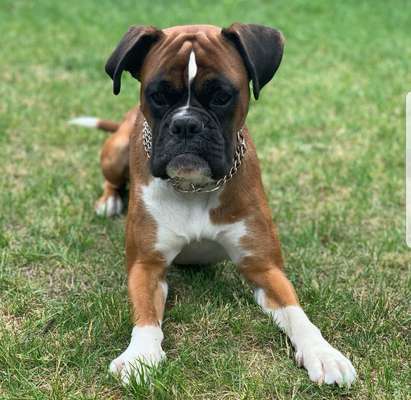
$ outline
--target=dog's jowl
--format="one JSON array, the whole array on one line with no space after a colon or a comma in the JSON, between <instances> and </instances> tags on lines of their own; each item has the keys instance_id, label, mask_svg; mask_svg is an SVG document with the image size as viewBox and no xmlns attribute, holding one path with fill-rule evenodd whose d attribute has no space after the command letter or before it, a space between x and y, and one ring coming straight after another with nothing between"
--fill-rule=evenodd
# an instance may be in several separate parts
<instances>
[{"instance_id":1,"label":"dog's jowl","mask_svg":"<svg viewBox=\"0 0 411 400\"><path fill-rule=\"evenodd\" d=\"M250 80L254 97L258 98L261 90L272 78L280 64L283 51L283 37L277 30L262 26L236 23L225 29L212 26L180 26L162 30L152 27L136 26L128 30L107 62L106 71L113 80L114 94L120 93L122 72L127 71L141 82L140 104L129 112L121 124L93 119L95 126L114 132L106 141L102 150L101 164L105 181L103 194L95 207L99 214L114 215L120 213L122 206L119 191L129 180L129 201L126 230L126 255L128 271L128 290L133 312L134 326L129 347L110 364L110 371L120 376L125 384L133 373L137 380L164 359L162 321L167 294L166 271L171 263L212 263L229 258L238 266L238 271L254 286L256 301L262 308L289 337L294 347L297 363L305 367L311 381L351 385L356 374L351 362L324 339L317 327L312 324L300 306L293 287L284 273L280 246L263 187L255 148L245 122L250 98Z\"/></svg>"}]
</instances>

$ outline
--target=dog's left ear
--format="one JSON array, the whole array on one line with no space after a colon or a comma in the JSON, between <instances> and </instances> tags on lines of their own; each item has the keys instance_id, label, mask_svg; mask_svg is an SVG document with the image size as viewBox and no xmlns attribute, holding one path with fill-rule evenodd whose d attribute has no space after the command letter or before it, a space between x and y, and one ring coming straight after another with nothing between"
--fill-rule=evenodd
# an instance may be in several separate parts
<instances>
[{"instance_id":1,"label":"dog's left ear","mask_svg":"<svg viewBox=\"0 0 411 400\"><path fill-rule=\"evenodd\" d=\"M244 62L253 86L254 99L258 99L260 91L273 77L279 66L283 55L284 39L282 34L278 30L260 25L235 23L229 27L222 29L222 35L227 39L233 43L240 54Z\"/></svg>"},{"instance_id":2,"label":"dog's left ear","mask_svg":"<svg viewBox=\"0 0 411 400\"><path fill-rule=\"evenodd\" d=\"M113 80L113 92L115 95L119 94L121 87L121 77L124 70L129 71L134 78L139 79L139 73L145 58L152 45L161 38L164 34L162 31L152 26L132 26L125 34L109 58L106 64L105 69L107 73Z\"/></svg>"}]
</instances>

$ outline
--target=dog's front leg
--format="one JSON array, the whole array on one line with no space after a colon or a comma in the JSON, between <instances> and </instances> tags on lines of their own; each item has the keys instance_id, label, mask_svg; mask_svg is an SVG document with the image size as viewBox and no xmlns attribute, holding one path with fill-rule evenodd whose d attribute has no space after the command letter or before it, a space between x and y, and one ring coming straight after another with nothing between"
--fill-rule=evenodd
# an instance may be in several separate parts
<instances>
[{"instance_id":1,"label":"dog's front leg","mask_svg":"<svg viewBox=\"0 0 411 400\"><path fill-rule=\"evenodd\" d=\"M324 339L320 331L308 318L299 305L293 286L286 277L281 268L269 261L265 262L260 258L246 257L244 261L240 266L240 271L255 287L255 297L257 302L262 308L289 337L295 349L295 357L299 366L304 366L308 372L310 379L318 383L324 382L328 384L349 385L354 381L356 374L350 361Z\"/></svg>"},{"instance_id":2,"label":"dog's front leg","mask_svg":"<svg viewBox=\"0 0 411 400\"><path fill-rule=\"evenodd\" d=\"M127 384L133 374L138 382L146 379L150 367L155 367L165 358L165 354L161 346L163 335L161 325L167 293L167 285L164 280L165 274L165 264L161 261L156 261L152 262L134 262L129 265L128 284L129 297L131 301L133 309L134 329L133 327L130 343L126 350L110 364L110 371L120 376L123 383Z\"/></svg>"}]
</instances>

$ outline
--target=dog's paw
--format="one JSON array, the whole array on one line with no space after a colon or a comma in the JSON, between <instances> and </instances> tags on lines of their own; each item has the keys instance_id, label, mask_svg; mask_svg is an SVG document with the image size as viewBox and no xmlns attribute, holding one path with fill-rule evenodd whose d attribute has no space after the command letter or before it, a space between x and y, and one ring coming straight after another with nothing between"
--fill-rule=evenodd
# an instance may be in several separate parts
<instances>
[{"instance_id":1,"label":"dog's paw","mask_svg":"<svg viewBox=\"0 0 411 400\"><path fill-rule=\"evenodd\" d=\"M96 202L95 208L96 214L100 216L111 217L115 216L120 215L123 209L123 203L121 197L117 194L113 194L109 196L104 195Z\"/></svg>"},{"instance_id":2,"label":"dog's paw","mask_svg":"<svg viewBox=\"0 0 411 400\"><path fill-rule=\"evenodd\" d=\"M158 366L166 357L165 353L161 347L161 343L163 335L160 327L145 327L139 328L135 327L133 330L131 341L127 349L118 357L111 362L109 368L109 372L114 375L119 377L124 385L128 385L133 376L137 383L143 383L148 381L150 370Z\"/></svg>"},{"instance_id":3,"label":"dog's paw","mask_svg":"<svg viewBox=\"0 0 411 400\"><path fill-rule=\"evenodd\" d=\"M128 385L134 375L135 382L140 383L147 382L151 369L157 367L161 361L165 359L165 353L160 348L158 351L154 352L135 353L126 351L110 363L109 369L110 373L119 377L124 385Z\"/></svg>"},{"instance_id":4,"label":"dog's paw","mask_svg":"<svg viewBox=\"0 0 411 400\"><path fill-rule=\"evenodd\" d=\"M311 380L319 384L325 383L328 384L337 384L340 386L350 386L356 378L356 372L352 364L343 354L333 347L323 338L319 337L314 340L309 342L297 349L295 356L298 365L302 366L306 369Z\"/></svg>"}]
</instances>

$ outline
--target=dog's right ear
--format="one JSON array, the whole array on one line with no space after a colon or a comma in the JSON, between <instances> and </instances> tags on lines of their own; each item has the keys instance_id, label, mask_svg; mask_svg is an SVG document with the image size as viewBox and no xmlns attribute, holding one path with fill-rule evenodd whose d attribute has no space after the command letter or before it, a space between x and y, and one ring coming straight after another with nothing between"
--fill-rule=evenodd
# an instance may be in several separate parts
<instances>
[{"instance_id":1,"label":"dog's right ear","mask_svg":"<svg viewBox=\"0 0 411 400\"><path fill-rule=\"evenodd\" d=\"M153 44L159 40L164 34L161 30L151 26L132 26L125 34L109 58L105 66L105 70L112 79L113 81L113 92L115 95L119 94L121 87L121 78L123 70L129 71L134 78L139 79L139 73L144 61L145 57Z\"/></svg>"}]
</instances>

